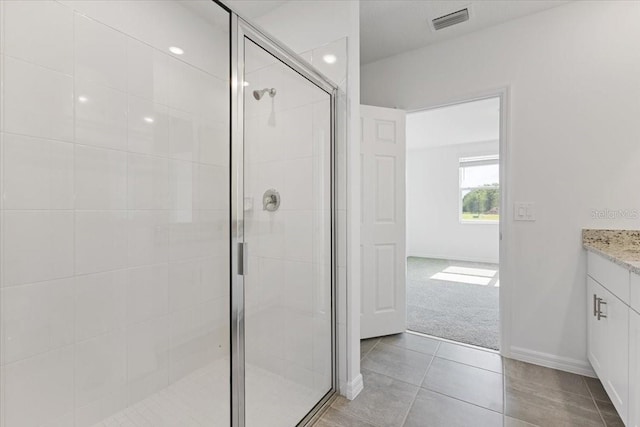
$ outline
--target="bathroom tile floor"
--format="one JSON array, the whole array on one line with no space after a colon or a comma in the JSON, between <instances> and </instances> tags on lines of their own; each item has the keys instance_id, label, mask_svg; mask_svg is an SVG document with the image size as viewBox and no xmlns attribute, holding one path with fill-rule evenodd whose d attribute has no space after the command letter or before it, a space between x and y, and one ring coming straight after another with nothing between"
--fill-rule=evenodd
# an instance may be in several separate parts
<instances>
[{"instance_id":1,"label":"bathroom tile floor","mask_svg":"<svg viewBox=\"0 0 640 427\"><path fill-rule=\"evenodd\" d=\"M501 357L496 353L410 333L361 341L361 367L366 387L353 402L339 396L316 423L315 427L477 427L494 426L517 427L557 427L624 426L598 380Z\"/></svg>"}]
</instances>

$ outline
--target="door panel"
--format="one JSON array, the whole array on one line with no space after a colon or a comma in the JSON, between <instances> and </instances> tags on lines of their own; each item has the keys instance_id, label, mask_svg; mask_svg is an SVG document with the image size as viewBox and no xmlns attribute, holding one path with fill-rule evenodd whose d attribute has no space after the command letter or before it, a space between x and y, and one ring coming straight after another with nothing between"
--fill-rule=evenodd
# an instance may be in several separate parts
<instances>
[{"instance_id":1,"label":"door panel","mask_svg":"<svg viewBox=\"0 0 640 427\"><path fill-rule=\"evenodd\" d=\"M361 106L362 139L361 144L361 195L362 199L361 234L362 283L361 298L361 338L366 338L403 332L406 326L406 303L405 278L406 274L405 241L405 112L399 110L367 106Z\"/></svg>"},{"instance_id":2,"label":"door panel","mask_svg":"<svg viewBox=\"0 0 640 427\"><path fill-rule=\"evenodd\" d=\"M332 316L331 151L331 96L250 40L244 37L244 216L246 252L248 256L244 278L245 408L246 426L295 426L332 388Z\"/></svg>"}]
</instances>

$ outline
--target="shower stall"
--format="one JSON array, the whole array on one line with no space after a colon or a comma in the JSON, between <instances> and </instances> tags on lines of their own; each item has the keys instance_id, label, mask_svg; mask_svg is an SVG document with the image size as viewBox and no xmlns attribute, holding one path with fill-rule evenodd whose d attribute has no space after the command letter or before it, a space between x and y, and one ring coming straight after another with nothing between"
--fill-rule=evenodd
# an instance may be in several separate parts
<instances>
[{"instance_id":1,"label":"shower stall","mask_svg":"<svg viewBox=\"0 0 640 427\"><path fill-rule=\"evenodd\" d=\"M220 3L204 0L176 1L0 0L0 79L2 86L0 140L0 427L189 426L283 427L309 424L337 392L336 211L335 167L339 88L309 64Z\"/></svg>"}]
</instances>

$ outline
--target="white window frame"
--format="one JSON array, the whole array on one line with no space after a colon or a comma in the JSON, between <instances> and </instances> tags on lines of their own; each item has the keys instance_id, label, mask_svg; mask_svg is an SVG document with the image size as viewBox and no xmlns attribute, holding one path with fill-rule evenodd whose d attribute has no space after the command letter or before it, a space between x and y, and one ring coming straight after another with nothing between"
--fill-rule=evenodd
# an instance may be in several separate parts
<instances>
[{"instance_id":1,"label":"white window frame","mask_svg":"<svg viewBox=\"0 0 640 427\"><path fill-rule=\"evenodd\" d=\"M496 186L468 187L462 188L462 173L463 167L487 165L496 165L500 168L500 160L498 154L491 154L493 155L459 157L458 166L459 179L458 188L458 199L459 203L458 212L458 216L460 224L499 224L500 220L467 220L463 219L463 191L468 190L472 191L472 190L480 188L497 189L500 193L500 183ZM498 214L501 215L502 211Z\"/></svg>"}]
</instances>

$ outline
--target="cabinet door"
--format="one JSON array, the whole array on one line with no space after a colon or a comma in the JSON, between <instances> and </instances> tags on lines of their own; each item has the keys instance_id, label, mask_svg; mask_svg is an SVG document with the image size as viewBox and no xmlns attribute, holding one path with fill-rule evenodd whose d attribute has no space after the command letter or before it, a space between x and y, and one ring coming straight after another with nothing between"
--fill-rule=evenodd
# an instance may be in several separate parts
<instances>
[{"instance_id":1,"label":"cabinet door","mask_svg":"<svg viewBox=\"0 0 640 427\"><path fill-rule=\"evenodd\" d=\"M640 314L630 310L630 332L629 337L630 341L629 362L630 360L629 370L629 418L626 426L635 427L640 427Z\"/></svg>"},{"instance_id":2,"label":"cabinet door","mask_svg":"<svg viewBox=\"0 0 640 427\"><path fill-rule=\"evenodd\" d=\"M606 375L605 368L605 359L607 352L606 333L605 326L606 328L605 318L598 321L596 312L597 308L597 298L602 297L605 291L603 287L590 277L587 277L587 303L588 321L587 325L588 329L588 358L598 377L603 381Z\"/></svg>"},{"instance_id":3,"label":"cabinet door","mask_svg":"<svg viewBox=\"0 0 640 427\"><path fill-rule=\"evenodd\" d=\"M601 378L608 393L622 420L626 422L628 414L629 372L629 307L604 288L603 290L600 311L607 316L601 319L606 328L607 354L605 364L606 379Z\"/></svg>"}]
</instances>

